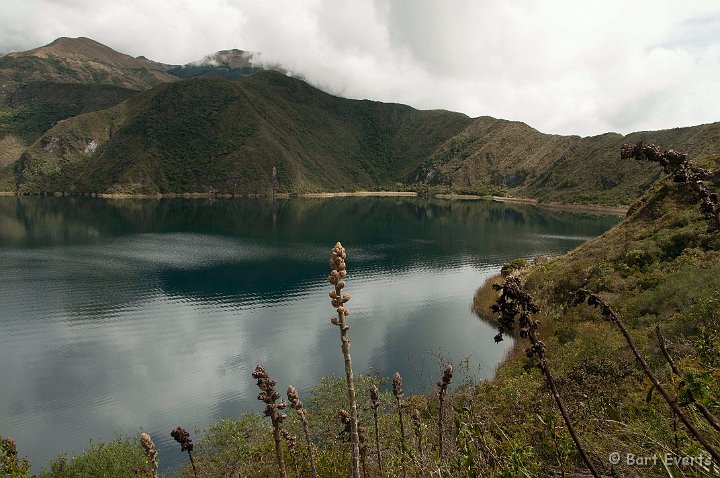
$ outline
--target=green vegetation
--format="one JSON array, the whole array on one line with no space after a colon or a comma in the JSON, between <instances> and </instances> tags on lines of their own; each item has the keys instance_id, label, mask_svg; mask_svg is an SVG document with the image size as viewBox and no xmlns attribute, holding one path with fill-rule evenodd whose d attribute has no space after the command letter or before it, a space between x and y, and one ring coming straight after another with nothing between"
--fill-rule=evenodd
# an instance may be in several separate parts
<instances>
[{"instance_id":1,"label":"green vegetation","mask_svg":"<svg viewBox=\"0 0 720 478\"><path fill-rule=\"evenodd\" d=\"M28 478L31 476L30 471L30 465L27 458L19 459L15 441L11 438L4 438L0 437L0 474L8 478Z\"/></svg>"},{"instance_id":2,"label":"green vegetation","mask_svg":"<svg viewBox=\"0 0 720 478\"><path fill-rule=\"evenodd\" d=\"M179 78L188 79L204 76L218 77L230 80L237 80L250 75L263 71L265 69L249 66L238 67L236 68L223 66L201 65L190 65L177 66L166 70L171 74Z\"/></svg>"},{"instance_id":3,"label":"green vegetation","mask_svg":"<svg viewBox=\"0 0 720 478\"><path fill-rule=\"evenodd\" d=\"M659 176L661 168L620 158L618 152L622 143L635 143L642 140L671 146L676 149L692 150L695 159L706 159L720 151L720 123L660 131L632 133L626 136L610 133L592 137L565 136L544 134L522 123L486 117L476 119L461 132L443 143L415 172L411 179L432 185L463 189L487 190L491 188L501 188L510 196L533 198L543 201L576 204L629 205L642 195Z\"/></svg>"},{"instance_id":4,"label":"green vegetation","mask_svg":"<svg viewBox=\"0 0 720 478\"><path fill-rule=\"evenodd\" d=\"M19 159L26 148L37 140L49 129L62 120L85 113L109 108L123 101L137 92L116 86L97 84L71 84L44 82L9 87L0 101L0 169L0 191L10 191L15 189L15 175L12 165Z\"/></svg>"},{"instance_id":5,"label":"green vegetation","mask_svg":"<svg viewBox=\"0 0 720 478\"><path fill-rule=\"evenodd\" d=\"M63 453L49 464L49 470L44 470L39 474L40 478L79 478L116 477L151 476L152 468L143 452L138 439L118 438L111 442L104 442L90 443L87 449L81 454L69 459Z\"/></svg>"},{"instance_id":6,"label":"green vegetation","mask_svg":"<svg viewBox=\"0 0 720 478\"><path fill-rule=\"evenodd\" d=\"M302 193L307 192L373 190L413 190L421 194L453 193L485 196L504 195L539 199L539 201L613 206L631 204L659 177L661 168L618 158L617 152L622 141L655 140L678 148L693 147L697 158L706 158L720 147L720 123L624 136L612 134L586 138L542 134L524 124L485 117L471 119L462 114L443 111L420 111L401 105L341 99L317 90L306 83L277 72L261 72L234 82L216 78L200 78L161 85L113 108L65 121L47 132L40 141L26 151L16 170L20 193L55 192L149 193L190 192L244 194L270 193L272 167L277 167L280 192ZM87 150L93 140L98 149Z\"/></svg>"},{"instance_id":7,"label":"green vegetation","mask_svg":"<svg viewBox=\"0 0 720 478\"><path fill-rule=\"evenodd\" d=\"M234 82L213 78L203 78L164 85L138 95L114 108L68 120L52 129L24 155L18 166L20 192L60 191L133 193L192 192L266 193L270 191L272 166L277 166L280 191L313 192L330 190L391 189L443 140L463 128L469 120L463 115L441 111L417 111L407 106L346 100L328 95L300 81L275 72L265 72ZM84 152L93 139L99 145L93 154ZM379 131L383 131L383 142L375 138Z\"/></svg>"},{"instance_id":8,"label":"green vegetation","mask_svg":"<svg viewBox=\"0 0 720 478\"><path fill-rule=\"evenodd\" d=\"M470 118L462 114L444 111L418 111L403 105L341 99L321 92L302 81L251 66L251 55L238 50L218 52L199 65L170 66L124 55L87 38L61 38L41 48L0 57L0 84L8 87L0 105L0 169L15 162L14 171L0 170L0 188L25 193L61 192L74 193L187 193L268 194L272 188L271 169L277 167L280 193L371 190L411 190L423 195L443 193L510 196L535 199L541 202L611 206L628 205L640 197L660 175L660 168L618 158L617 151L623 142L651 141L692 150L697 159L709 159L720 147L720 123L622 135L611 133L586 138L543 134L525 124L488 117ZM152 89L116 107L134 91ZM94 111L98 112L84 119L70 117Z\"/></svg>"},{"instance_id":9,"label":"green vegetation","mask_svg":"<svg viewBox=\"0 0 720 478\"><path fill-rule=\"evenodd\" d=\"M9 134L15 135L28 143L32 143L59 121L76 115L108 108L125 100L137 92L110 85L90 85L43 82L25 84L14 89L4 97L0 113L0 137Z\"/></svg>"}]
</instances>

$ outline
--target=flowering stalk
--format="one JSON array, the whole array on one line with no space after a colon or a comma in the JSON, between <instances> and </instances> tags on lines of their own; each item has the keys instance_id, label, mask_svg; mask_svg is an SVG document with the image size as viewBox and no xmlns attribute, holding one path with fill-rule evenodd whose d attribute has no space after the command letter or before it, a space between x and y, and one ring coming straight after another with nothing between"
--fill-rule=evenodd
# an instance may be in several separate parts
<instances>
[{"instance_id":1,"label":"flowering stalk","mask_svg":"<svg viewBox=\"0 0 720 478\"><path fill-rule=\"evenodd\" d=\"M290 403L290 407L296 411L298 417L303 425L303 427L311 468L314 478L318 478L317 470L316 469L312 447L312 443L310 438L308 424L306 416L306 410L303 409L303 404L299 397L298 393L294 386L290 385L288 388L287 393L288 399Z\"/></svg>"},{"instance_id":2,"label":"flowering stalk","mask_svg":"<svg viewBox=\"0 0 720 478\"><path fill-rule=\"evenodd\" d=\"M357 427L359 440L359 448L360 466L363 478L368 478L366 463L367 453L367 429L361 424L359 422ZM339 418L343 428L337 436L347 442L350 442L351 432L351 423L352 423L350 414L345 410L339 410Z\"/></svg>"},{"instance_id":3,"label":"flowering stalk","mask_svg":"<svg viewBox=\"0 0 720 478\"><path fill-rule=\"evenodd\" d=\"M443 375L441 379L437 384L438 388L439 408L438 420L439 440L439 457L442 463L444 457L443 452L443 411L444 397L451 382L453 374L453 368L451 364L448 364L443 371Z\"/></svg>"},{"instance_id":4,"label":"flowering stalk","mask_svg":"<svg viewBox=\"0 0 720 478\"><path fill-rule=\"evenodd\" d=\"M276 382L270 378L268 373L261 365L257 365L251 376L257 380L257 385L261 391L257 398L266 404L264 415L270 418L273 428L273 436L275 444L276 456L279 471L281 478L286 478L286 472L283 453L281 445L281 423L285 420L286 415L280 411L286 407L285 401L276 402L281 396L275 389Z\"/></svg>"},{"instance_id":5,"label":"flowering stalk","mask_svg":"<svg viewBox=\"0 0 720 478\"><path fill-rule=\"evenodd\" d=\"M377 456L378 467L381 475L383 474L383 470L380 449L380 440L379 435L378 416L377 411L380 405L380 399L378 387L374 385L370 389L371 409L372 407L374 421L375 433L376 456Z\"/></svg>"},{"instance_id":6,"label":"flowering stalk","mask_svg":"<svg viewBox=\"0 0 720 478\"><path fill-rule=\"evenodd\" d=\"M150 462L152 469L152 478L158 478L158 461L157 459L158 453L154 444L149 434L145 433L140 433L140 441L143 448Z\"/></svg>"},{"instance_id":7,"label":"flowering stalk","mask_svg":"<svg viewBox=\"0 0 720 478\"><path fill-rule=\"evenodd\" d=\"M361 470L363 478L368 478L367 465L367 428L360 423L358 423L359 450Z\"/></svg>"},{"instance_id":8,"label":"flowering stalk","mask_svg":"<svg viewBox=\"0 0 720 478\"><path fill-rule=\"evenodd\" d=\"M395 372L393 379L393 393L396 399L399 418L401 437L401 462L403 474L403 478L407 476L405 462L405 455L406 447L402 407L403 390L402 387L402 378L399 372Z\"/></svg>"},{"instance_id":9,"label":"flowering stalk","mask_svg":"<svg viewBox=\"0 0 720 478\"><path fill-rule=\"evenodd\" d=\"M192 453L194 446L190 437L189 432L179 426L171 431L171 435L181 446L181 452L187 451L189 456L195 478L197 477L196 469Z\"/></svg>"},{"instance_id":10,"label":"flowering stalk","mask_svg":"<svg viewBox=\"0 0 720 478\"><path fill-rule=\"evenodd\" d=\"M338 316L331 319L331 323L339 327L341 339L341 347L344 359L348 396L350 404L350 433L352 464L351 470L353 478L359 478L360 474L359 453L359 438L357 428L357 408L350 350L350 341L346 335L351 326L346 323L346 317L350 311L343 305L350 300L350 295L341 291L346 286L343 280L346 276L346 253L341 243L337 242L332 251L330 261L331 271L327 281L336 288L329 293L332 305L336 310Z\"/></svg>"},{"instance_id":11,"label":"flowering stalk","mask_svg":"<svg viewBox=\"0 0 720 478\"><path fill-rule=\"evenodd\" d=\"M423 458L422 442L421 429L421 418L420 413L418 409L413 409L411 416L411 421L412 421L415 434L417 442L418 453L421 459Z\"/></svg>"},{"instance_id":12,"label":"flowering stalk","mask_svg":"<svg viewBox=\"0 0 720 478\"><path fill-rule=\"evenodd\" d=\"M296 446L296 441L297 437L286 430L287 429L281 428L281 434L286 443L292 457L295 470L295 474L297 478L301 477L300 476L299 465L299 461L297 455Z\"/></svg>"}]
</instances>

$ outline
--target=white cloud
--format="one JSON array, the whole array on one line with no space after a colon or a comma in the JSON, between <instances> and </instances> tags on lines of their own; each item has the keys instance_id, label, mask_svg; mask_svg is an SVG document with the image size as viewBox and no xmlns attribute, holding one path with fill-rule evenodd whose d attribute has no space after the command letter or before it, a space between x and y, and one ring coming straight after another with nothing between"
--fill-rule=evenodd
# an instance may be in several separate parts
<instances>
[{"instance_id":1,"label":"white cloud","mask_svg":"<svg viewBox=\"0 0 720 478\"><path fill-rule=\"evenodd\" d=\"M0 15L0 50L29 49L61 36L89 36L124 52L170 63L188 63L218 49L237 48L262 52L265 61L279 63L328 91L348 97L405 103L420 108L441 108L464 112L472 116L487 115L523 121L547 133L594 134L675 127L720 120L720 91L715 86L720 75L720 7L715 0L678 2L668 0L602 1L550 0L486 1L458 0L451 2L420 1L280 0L197 1L127 0L122 3L84 0L4 0L10 4Z\"/></svg>"}]
</instances>

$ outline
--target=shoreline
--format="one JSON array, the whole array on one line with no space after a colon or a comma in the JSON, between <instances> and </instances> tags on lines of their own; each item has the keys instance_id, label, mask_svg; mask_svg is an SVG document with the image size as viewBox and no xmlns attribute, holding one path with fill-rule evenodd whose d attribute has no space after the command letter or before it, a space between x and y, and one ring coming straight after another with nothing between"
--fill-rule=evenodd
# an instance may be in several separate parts
<instances>
[{"instance_id":1,"label":"shoreline","mask_svg":"<svg viewBox=\"0 0 720 478\"><path fill-rule=\"evenodd\" d=\"M627 206L614 206L590 205L576 204L554 203L546 203L540 202L536 199L507 197L497 196L492 196L492 201L525 204L530 204L551 209L584 212L592 212L618 215L625 216L630 208Z\"/></svg>"},{"instance_id":2,"label":"shoreline","mask_svg":"<svg viewBox=\"0 0 720 478\"><path fill-rule=\"evenodd\" d=\"M321 198L344 197L416 197L418 196L417 192L409 191L358 191L356 192L334 192L312 193L302 193L297 196L307 198Z\"/></svg>"},{"instance_id":3,"label":"shoreline","mask_svg":"<svg viewBox=\"0 0 720 478\"><path fill-rule=\"evenodd\" d=\"M0 191L0 196L40 196L69 197L73 196L109 199L162 199L166 198L205 199L219 198L224 199L241 199L245 198L256 199L267 199L273 196L261 193L238 194L226 193L160 193L150 194L136 193L132 194L120 193L96 193L72 194L59 192L42 194L21 194L11 191ZM451 200L479 200L532 205L551 209L571 211L611 214L624 216L630 207L555 203L546 203L530 198L522 198L498 196L486 196L471 194L445 193L432 194L432 198ZM316 199L342 197L419 197L418 193L413 191L356 191L354 192L285 193L275 193L275 199L312 198Z\"/></svg>"}]
</instances>

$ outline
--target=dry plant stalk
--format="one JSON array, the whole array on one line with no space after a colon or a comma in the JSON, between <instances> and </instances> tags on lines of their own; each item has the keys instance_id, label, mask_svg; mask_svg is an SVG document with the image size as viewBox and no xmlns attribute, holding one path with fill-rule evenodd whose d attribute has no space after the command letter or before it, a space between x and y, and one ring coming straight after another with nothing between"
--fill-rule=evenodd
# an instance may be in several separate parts
<instances>
[{"instance_id":1,"label":"dry plant stalk","mask_svg":"<svg viewBox=\"0 0 720 478\"><path fill-rule=\"evenodd\" d=\"M393 393L396 399L399 419L401 438L401 462L403 477L407 476L405 461L405 453L407 448L406 444L402 408L403 389L402 388L402 378L399 372L395 372L393 379L393 386L392 384Z\"/></svg>"},{"instance_id":2,"label":"dry plant stalk","mask_svg":"<svg viewBox=\"0 0 720 478\"><path fill-rule=\"evenodd\" d=\"M423 458L422 440L421 421L421 417L420 413L418 409L413 409L411 416L411 420L413 424L414 432L416 437L418 453L421 459Z\"/></svg>"},{"instance_id":3,"label":"dry plant stalk","mask_svg":"<svg viewBox=\"0 0 720 478\"><path fill-rule=\"evenodd\" d=\"M530 347L526 351L528 358L536 358L537 367L544 373L548 385L564 420L568 430L582 458L592 475L597 478L600 476L583 446L573 426L566 406L557 389L554 378L549 368L545 354L545 345L539 338L538 332L539 322L531 317L531 314L538 313L540 309L533 303L532 297L521 288L520 279L516 277L508 277L504 284L493 284L493 289L502 293L492 307L492 311L499 314L499 332L494 338L495 342L502 342L504 333L513 333L516 318L519 314L518 323L520 337L527 339L530 343Z\"/></svg>"},{"instance_id":4,"label":"dry plant stalk","mask_svg":"<svg viewBox=\"0 0 720 478\"><path fill-rule=\"evenodd\" d=\"M158 453L154 444L149 434L143 432L140 435L140 441L143 448L145 452L148 457L150 464L152 468L152 478L158 478Z\"/></svg>"},{"instance_id":5,"label":"dry plant stalk","mask_svg":"<svg viewBox=\"0 0 720 478\"><path fill-rule=\"evenodd\" d=\"M331 271L327 281L336 288L329 293L332 305L338 314L331 319L331 323L339 327L341 339L341 347L344 359L348 396L350 407L350 433L352 466L351 470L353 478L359 478L360 474L359 453L359 438L357 428L357 406L354 385L354 381L350 351L350 341L346 334L351 327L346 322L346 318L350 311L343 305L350 300L350 295L341 291L346 286L343 279L347 276L345 259L347 254L341 243L337 242L332 251L330 261Z\"/></svg>"},{"instance_id":6,"label":"dry plant stalk","mask_svg":"<svg viewBox=\"0 0 720 478\"><path fill-rule=\"evenodd\" d=\"M290 385L288 388L287 393L288 399L290 403L290 407L296 411L298 417L302 423L308 452L311 469L314 478L318 478L317 470L316 469L312 447L312 442L310 437L308 424L305 409L303 409L303 404L299 397L298 393L294 386Z\"/></svg>"},{"instance_id":7,"label":"dry plant stalk","mask_svg":"<svg viewBox=\"0 0 720 478\"><path fill-rule=\"evenodd\" d=\"M377 412L380 405L380 394L379 389L374 384L370 389L371 408L373 412L374 425L375 429L375 436L376 454L378 465L379 470L381 475L383 474L383 470L381 457L380 446L379 428L378 421L378 416Z\"/></svg>"},{"instance_id":8,"label":"dry plant stalk","mask_svg":"<svg viewBox=\"0 0 720 478\"><path fill-rule=\"evenodd\" d=\"M195 465L192 453L194 446L190 437L189 432L179 426L171 431L171 435L181 446L181 452L187 451L189 456L193 471L194 476L197 478L197 474Z\"/></svg>"},{"instance_id":9,"label":"dry plant stalk","mask_svg":"<svg viewBox=\"0 0 720 478\"><path fill-rule=\"evenodd\" d=\"M610 306L597 295L590 290L580 289L575 294L575 299L578 304L585 302L589 305L599 309L604 318L615 324L621 332L644 372L652 382L653 386L657 389L679 419L690 433L708 452L712 457L716 464L720 464L720 455L707 440L692 424L680 408L677 403L662 386L639 351L634 341L630 335L624 324Z\"/></svg>"},{"instance_id":10,"label":"dry plant stalk","mask_svg":"<svg viewBox=\"0 0 720 478\"><path fill-rule=\"evenodd\" d=\"M363 478L367 478L367 468L366 464L367 452L367 429L362 424L358 423L357 427L360 444L359 448L360 466ZM350 413L341 409L339 412L339 418L343 428L337 436L346 442L350 442L351 438L351 424L352 422Z\"/></svg>"},{"instance_id":11,"label":"dry plant stalk","mask_svg":"<svg viewBox=\"0 0 720 478\"><path fill-rule=\"evenodd\" d=\"M359 451L360 457L361 470L363 478L368 478L367 465L367 428L358 422Z\"/></svg>"},{"instance_id":12,"label":"dry plant stalk","mask_svg":"<svg viewBox=\"0 0 720 478\"><path fill-rule=\"evenodd\" d=\"M252 374L252 377L257 380L257 385L261 391L257 398L266 404L264 415L270 418L272 424L278 468L281 478L286 478L286 471L283 453L281 445L281 423L285 420L286 415L280 411L287 407L284 401L277 402L280 397L280 393L275 390L276 382L270 378L268 373L259 363Z\"/></svg>"},{"instance_id":13,"label":"dry plant stalk","mask_svg":"<svg viewBox=\"0 0 720 478\"><path fill-rule=\"evenodd\" d=\"M696 409L701 413L706 420L715 430L720 431L720 424L715 416L701 403L697 401L690 390L686 390L686 396L689 402L695 405ZM661 332L660 325L656 325L656 332L661 350L668 363L669 364L674 375L678 377L682 378L682 374L678 368L675 362L669 353L666 346L664 337Z\"/></svg>"},{"instance_id":14,"label":"dry plant stalk","mask_svg":"<svg viewBox=\"0 0 720 478\"><path fill-rule=\"evenodd\" d=\"M289 451L293 460L295 471L296 478L300 478L299 461L297 456L296 445L296 441L297 437L285 429L283 427L281 430L281 434L287 445Z\"/></svg>"},{"instance_id":15,"label":"dry plant stalk","mask_svg":"<svg viewBox=\"0 0 720 478\"><path fill-rule=\"evenodd\" d=\"M717 194L710 191L705 185L703 181L711 176L710 171L702 168L694 167L688 159L687 153L678 152L671 149L663 152L659 146L641 141L635 145L623 144L620 154L622 159L632 158L652 162L656 162L662 165L665 173L672 176L673 181L684 185L692 194L695 201L701 201L700 211L712 223L708 232L714 232L720 230L720 202Z\"/></svg>"},{"instance_id":16,"label":"dry plant stalk","mask_svg":"<svg viewBox=\"0 0 720 478\"><path fill-rule=\"evenodd\" d=\"M441 463L444 459L443 448L444 443L443 436L443 424L444 398L453 376L453 369L452 364L448 364L443 371L443 375L441 379L437 384L438 388L439 408L438 421L439 443L439 456Z\"/></svg>"}]
</instances>

